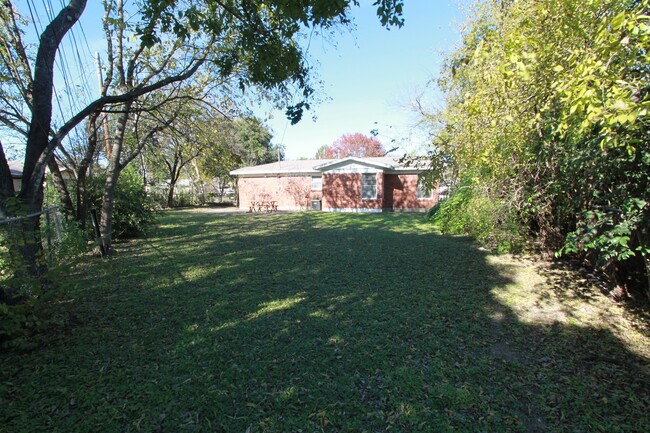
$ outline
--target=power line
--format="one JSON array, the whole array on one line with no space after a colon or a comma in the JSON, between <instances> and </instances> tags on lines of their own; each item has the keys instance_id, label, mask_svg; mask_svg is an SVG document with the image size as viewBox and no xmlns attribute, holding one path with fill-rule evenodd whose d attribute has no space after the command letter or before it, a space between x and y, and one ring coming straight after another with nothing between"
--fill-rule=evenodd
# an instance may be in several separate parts
<instances>
[{"instance_id":1,"label":"power line","mask_svg":"<svg viewBox=\"0 0 650 433\"><path fill-rule=\"evenodd\" d=\"M55 68L59 75L59 79L63 82L63 91L66 95L64 102L61 97L56 80L53 84L54 102L56 110L52 118L57 122L64 122L72 115L81 110L84 100L91 101L93 97L88 75L85 71L93 70L88 68L88 61L84 61L83 57L92 58L92 54L87 37L81 22L77 22L70 30L67 35L69 35L58 48L58 54L55 60ZM41 0L39 7L35 0L25 0L36 36L39 41L46 25L44 23L46 18L48 23L52 22L56 14L51 0ZM77 139L82 138L79 129L75 128L74 133ZM63 9L66 5L60 0L60 8ZM83 51L80 46L84 47Z\"/></svg>"}]
</instances>

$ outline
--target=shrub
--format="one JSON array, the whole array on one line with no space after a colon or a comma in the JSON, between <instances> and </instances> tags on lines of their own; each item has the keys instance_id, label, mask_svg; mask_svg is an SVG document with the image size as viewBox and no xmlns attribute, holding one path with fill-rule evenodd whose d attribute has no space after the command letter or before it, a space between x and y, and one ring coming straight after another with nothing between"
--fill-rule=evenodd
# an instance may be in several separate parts
<instances>
[{"instance_id":1,"label":"shrub","mask_svg":"<svg viewBox=\"0 0 650 433\"><path fill-rule=\"evenodd\" d=\"M63 323L65 318L60 309L52 306L63 294L63 276L69 271L69 267L89 249L85 234L75 222L66 222L52 216L49 225L45 223L46 218L41 215L41 238L43 242L43 249L38 260L43 265L48 263L47 272L41 277L31 276L24 268L24 263L17 249L25 242L20 222L1 225L0 242L0 300L0 346L28 349L35 345L33 335Z\"/></svg>"},{"instance_id":2,"label":"shrub","mask_svg":"<svg viewBox=\"0 0 650 433\"><path fill-rule=\"evenodd\" d=\"M155 220L156 203L145 192L143 179L134 168L128 166L120 174L115 194L113 212L113 238L126 238L140 236ZM104 187L106 179L105 175L98 175L89 180L88 189L91 202L96 209L101 208Z\"/></svg>"},{"instance_id":3,"label":"shrub","mask_svg":"<svg viewBox=\"0 0 650 433\"><path fill-rule=\"evenodd\" d=\"M192 192L188 191L180 191L175 194L174 201L174 207L185 207L196 206L200 204L200 201L198 195Z\"/></svg>"},{"instance_id":4,"label":"shrub","mask_svg":"<svg viewBox=\"0 0 650 433\"><path fill-rule=\"evenodd\" d=\"M520 250L525 242L520 234L520 225L516 215L511 209L508 203L504 198L491 196L490 192L480 188L468 180L464 180L448 199L441 202L429 212L430 219L443 233L457 235L465 235L470 236L486 246L501 252L512 252Z\"/></svg>"}]
</instances>

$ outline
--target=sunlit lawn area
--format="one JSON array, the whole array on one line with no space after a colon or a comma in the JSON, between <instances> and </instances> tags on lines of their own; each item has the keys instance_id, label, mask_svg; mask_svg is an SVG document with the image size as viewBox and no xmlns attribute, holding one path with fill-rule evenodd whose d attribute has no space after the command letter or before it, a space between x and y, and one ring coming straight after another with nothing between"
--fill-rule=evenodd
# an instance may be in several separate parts
<instances>
[{"instance_id":1,"label":"sunlit lawn area","mask_svg":"<svg viewBox=\"0 0 650 433\"><path fill-rule=\"evenodd\" d=\"M43 337L44 344L30 352L0 354L0 432L346 432L350 431L455 432L557 432L650 432L650 345L641 317L628 313L573 276L531 259L489 255L465 239L441 236L418 215L385 214L377 215L326 214L315 212L286 215L229 215L191 211L164 212L149 238L118 244L119 255L106 260L90 259L69 277L66 300L60 308L70 312L69 324Z\"/></svg>"}]
</instances>

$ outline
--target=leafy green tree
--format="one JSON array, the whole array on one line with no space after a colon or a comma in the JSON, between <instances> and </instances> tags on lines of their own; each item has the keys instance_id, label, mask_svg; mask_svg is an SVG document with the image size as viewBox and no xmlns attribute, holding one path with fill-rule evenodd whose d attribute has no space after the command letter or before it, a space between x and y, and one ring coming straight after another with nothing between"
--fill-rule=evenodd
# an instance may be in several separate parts
<instances>
[{"instance_id":1,"label":"leafy green tree","mask_svg":"<svg viewBox=\"0 0 650 433\"><path fill-rule=\"evenodd\" d=\"M237 152L236 142L238 138L231 119L223 118L214 119L214 120L202 130L202 140L210 143L210 146L200 156L198 160L198 166L201 177L207 181L212 182L216 181L222 196L226 187L232 183L234 179L229 175L230 171L242 166L241 158Z\"/></svg>"},{"instance_id":2,"label":"leafy green tree","mask_svg":"<svg viewBox=\"0 0 650 433\"><path fill-rule=\"evenodd\" d=\"M115 205L113 213L113 238L120 239L134 237L143 234L155 220L155 206L153 200L147 195L142 177L132 165L123 170L115 190ZM101 173L89 179L88 190L89 200L95 208L101 208L105 183L105 174Z\"/></svg>"},{"instance_id":3,"label":"leafy green tree","mask_svg":"<svg viewBox=\"0 0 650 433\"><path fill-rule=\"evenodd\" d=\"M267 126L258 119L254 117L245 117L243 118L235 119L232 125L235 131L235 140L233 143L234 152L238 155L243 165L256 165L268 163L283 159L283 150L276 145L272 144L272 134Z\"/></svg>"},{"instance_id":4,"label":"leafy green tree","mask_svg":"<svg viewBox=\"0 0 650 433\"><path fill-rule=\"evenodd\" d=\"M439 164L438 178L446 170L462 180L463 192L457 188L458 199L439 209L441 221L463 221L477 215L485 220L467 225L449 225L451 230L468 231L467 227L481 228L478 238L494 240L497 245L513 245L513 240L523 235L530 236L543 248L565 254L574 254L605 270L619 287L621 295L632 295L648 285L648 227L650 223L650 190L648 182L650 147L647 133L649 116L648 51L650 32L647 1L589 0L543 0L535 2L511 2L491 1L477 4L474 17L464 30L463 45L448 57L444 71L438 82L446 98L445 109L428 115L434 137L435 155L448 162L447 168ZM486 201L495 205L489 212L476 212Z\"/></svg>"},{"instance_id":5,"label":"leafy green tree","mask_svg":"<svg viewBox=\"0 0 650 433\"><path fill-rule=\"evenodd\" d=\"M273 136L267 125L255 117L241 117L233 120L225 119L218 123L219 127L206 128L204 140L208 140L211 144L210 148L205 151L202 158L201 166L204 172L214 177L229 178L229 172L237 168L268 163L284 159L283 149L278 145L272 143Z\"/></svg>"},{"instance_id":6,"label":"leafy green tree","mask_svg":"<svg viewBox=\"0 0 650 433\"><path fill-rule=\"evenodd\" d=\"M183 174L196 178L198 173L199 181L202 178L198 162L200 160L213 162L218 165L228 166L228 160L232 157L224 154L223 149L233 144L233 136L229 130L232 122L222 110L195 104L184 107L169 127L155 134L154 139L146 146L146 158L149 168L148 176L156 179L159 184L164 182L168 183L166 207L175 207L175 186Z\"/></svg>"},{"instance_id":7,"label":"leafy green tree","mask_svg":"<svg viewBox=\"0 0 650 433\"><path fill-rule=\"evenodd\" d=\"M326 152L328 148L328 146L327 145L323 145L317 149L315 156L316 159L325 159L326 157Z\"/></svg>"}]
</instances>

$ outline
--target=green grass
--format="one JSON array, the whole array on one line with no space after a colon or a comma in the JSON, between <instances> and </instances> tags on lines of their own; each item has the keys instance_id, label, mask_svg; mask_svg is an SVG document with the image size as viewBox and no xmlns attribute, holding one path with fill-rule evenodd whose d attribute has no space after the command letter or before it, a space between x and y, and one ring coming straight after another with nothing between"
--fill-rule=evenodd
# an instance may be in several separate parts
<instances>
[{"instance_id":1,"label":"green grass","mask_svg":"<svg viewBox=\"0 0 650 433\"><path fill-rule=\"evenodd\" d=\"M650 382L648 337L643 324L566 272L523 258L490 255L465 239L441 236L418 215L363 215L308 213L285 215L228 215L178 211L164 213L155 231L148 238L117 245L120 254L107 260L90 259L67 278L66 299L58 308L70 313L69 325L41 337L44 343L32 352L0 354L0 432L345 432L349 431L456 432L554 432L650 432Z\"/></svg>"}]
</instances>

